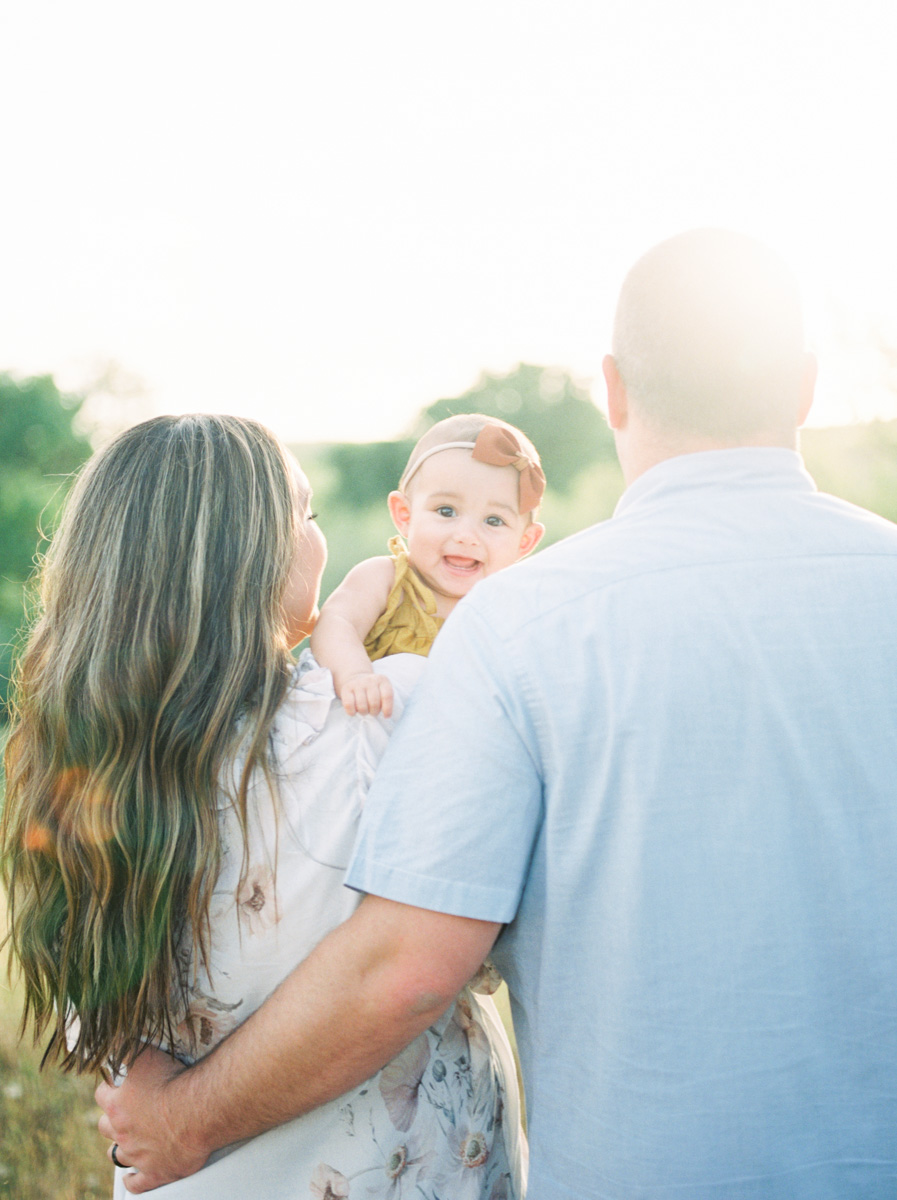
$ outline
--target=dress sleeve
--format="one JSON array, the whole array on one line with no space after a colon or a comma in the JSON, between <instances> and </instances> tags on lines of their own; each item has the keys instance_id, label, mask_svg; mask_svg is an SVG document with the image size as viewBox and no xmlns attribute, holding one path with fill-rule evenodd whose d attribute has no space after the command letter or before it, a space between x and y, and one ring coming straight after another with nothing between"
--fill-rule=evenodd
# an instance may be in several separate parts
<instances>
[{"instance_id":1,"label":"dress sleeve","mask_svg":"<svg viewBox=\"0 0 897 1200\"><path fill-rule=\"evenodd\" d=\"M542 792L538 755L538 732L521 703L522 686L495 632L469 601L455 611L436 641L424 678L380 766L362 818L360 834L346 883L359 890L431 910L506 923L514 917L541 822Z\"/></svg>"},{"instance_id":2,"label":"dress sleeve","mask_svg":"<svg viewBox=\"0 0 897 1200\"><path fill-rule=\"evenodd\" d=\"M348 716L335 698L329 671L316 665L310 655L303 658L303 672L284 705L274 735L280 798L287 827L309 858L322 865L345 871L353 848L358 822L377 767L426 661L415 655L399 655L375 664L375 671L389 676L394 685L394 716Z\"/></svg>"}]
</instances>

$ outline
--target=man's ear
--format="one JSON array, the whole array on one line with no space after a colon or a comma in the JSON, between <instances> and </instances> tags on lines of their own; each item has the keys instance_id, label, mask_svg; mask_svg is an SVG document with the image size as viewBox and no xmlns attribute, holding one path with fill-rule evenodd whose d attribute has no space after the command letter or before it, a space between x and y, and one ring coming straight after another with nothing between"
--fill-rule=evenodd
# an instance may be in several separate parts
<instances>
[{"instance_id":1,"label":"man's ear","mask_svg":"<svg viewBox=\"0 0 897 1200\"><path fill-rule=\"evenodd\" d=\"M523 558L534 550L541 540L545 532L545 526L538 522L531 522L524 531L520 541L520 557Z\"/></svg>"},{"instance_id":2,"label":"man's ear","mask_svg":"<svg viewBox=\"0 0 897 1200\"><path fill-rule=\"evenodd\" d=\"M801 383L801 389L800 404L797 419L797 426L801 427L806 420L813 402L818 366L816 356L810 352L806 352L804 356L804 365Z\"/></svg>"},{"instance_id":3,"label":"man's ear","mask_svg":"<svg viewBox=\"0 0 897 1200\"><path fill-rule=\"evenodd\" d=\"M615 360L612 355L605 355L602 366L607 389L608 422L612 430L622 430L626 425L628 414L628 398L625 385L620 374Z\"/></svg>"},{"instance_id":4,"label":"man's ear","mask_svg":"<svg viewBox=\"0 0 897 1200\"><path fill-rule=\"evenodd\" d=\"M392 491L388 497L388 507L394 524L398 532L405 538L410 522L410 503L405 493L398 491Z\"/></svg>"}]
</instances>

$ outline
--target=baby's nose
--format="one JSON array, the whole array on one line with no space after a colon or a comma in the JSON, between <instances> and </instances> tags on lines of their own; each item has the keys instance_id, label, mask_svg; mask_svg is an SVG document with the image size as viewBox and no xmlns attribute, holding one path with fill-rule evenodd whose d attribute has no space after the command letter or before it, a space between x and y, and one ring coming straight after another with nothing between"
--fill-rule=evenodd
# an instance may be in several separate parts
<instances>
[{"instance_id":1,"label":"baby's nose","mask_svg":"<svg viewBox=\"0 0 897 1200\"><path fill-rule=\"evenodd\" d=\"M461 521L454 531L454 537L456 542L466 545L475 545L479 543L479 535L476 524L471 521Z\"/></svg>"}]
</instances>

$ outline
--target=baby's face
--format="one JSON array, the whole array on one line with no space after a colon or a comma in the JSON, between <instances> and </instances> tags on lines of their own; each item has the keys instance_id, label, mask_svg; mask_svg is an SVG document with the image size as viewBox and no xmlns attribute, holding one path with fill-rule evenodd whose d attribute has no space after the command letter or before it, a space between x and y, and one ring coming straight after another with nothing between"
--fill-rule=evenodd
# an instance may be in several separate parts
<instances>
[{"instance_id":1,"label":"baby's face","mask_svg":"<svg viewBox=\"0 0 897 1200\"><path fill-rule=\"evenodd\" d=\"M474 461L468 449L452 449L439 452L425 461L412 479L407 494L392 492L389 505L397 528L407 538L410 563L436 595L439 615L445 615L479 580L519 560L536 546L545 528L518 511L519 474L514 467L498 467Z\"/></svg>"}]
</instances>

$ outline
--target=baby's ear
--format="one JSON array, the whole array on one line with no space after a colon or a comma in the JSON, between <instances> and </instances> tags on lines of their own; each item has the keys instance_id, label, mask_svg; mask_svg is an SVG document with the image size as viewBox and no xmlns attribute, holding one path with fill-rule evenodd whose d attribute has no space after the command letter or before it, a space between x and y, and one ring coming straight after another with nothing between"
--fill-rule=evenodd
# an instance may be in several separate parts
<instances>
[{"instance_id":1,"label":"baby's ear","mask_svg":"<svg viewBox=\"0 0 897 1200\"><path fill-rule=\"evenodd\" d=\"M532 522L526 528L521 538L519 550L521 559L534 550L541 540L545 532L545 526L537 522Z\"/></svg>"},{"instance_id":2,"label":"baby's ear","mask_svg":"<svg viewBox=\"0 0 897 1200\"><path fill-rule=\"evenodd\" d=\"M402 536L406 536L410 521L410 503L406 495L400 491L392 491L388 497L388 505L391 517L397 530Z\"/></svg>"}]
</instances>

